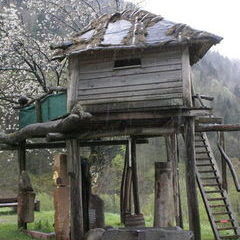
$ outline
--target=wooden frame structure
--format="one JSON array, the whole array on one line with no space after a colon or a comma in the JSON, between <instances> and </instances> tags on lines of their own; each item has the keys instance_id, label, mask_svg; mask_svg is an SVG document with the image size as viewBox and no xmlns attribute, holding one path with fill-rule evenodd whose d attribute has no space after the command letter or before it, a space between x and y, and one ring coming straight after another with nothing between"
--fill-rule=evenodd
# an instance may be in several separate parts
<instances>
[{"instance_id":1,"label":"wooden frame structure","mask_svg":"<svg viewBox=\"0 0 240 240\"><path fill-rule=\"evenodd\" d=\"M13 134L0 134L1 149L18 149L19 171L26 170L25 149L66 147L68 152L68 169L70 189L70 214L71 240L83 239L88 221L82 189L84 185L82 181L81 158L81 146L127 144L127 140L102 140L106 137L131 137L129 148L131 160L134 208L134 213L139 216L141 212L138 196L138 184L136 150L136 143L145 143L143 139L159 136L165 136L168 155L168 166L172 166L169 184L175 193L172 197L174 208L171 218L175 218L176 224L182 226L177 164L177 145L176 134L182 134L185 142L186 160L186 181L190 230L194 233L194 240L201 240L197 192L197 179L208 209L209 208L203 184L199 180L201 171L198 166L214 166L214 164L199 164L196 157L204 151L197 151L199 136L201 141L206 142L205 136L202 132L212 131L239 130L240 126L212 125L208 123L219 123L219 119L212 117L212 109L203 104L204 100L213 101L211 97L194 94L191 76L191 65L197 62L208 50L211 46L221 41L220 37L204 32L195 30L185 25L177 24L165 20L161 17L144 11L125 11L125 12L101 17L93 22L70 42L55 46L55 59L69 58L69 76L68 99L69 115L55 121L30 125ZM158 199L162 197L161 190L156 184L156 212L163 207ZM46 139L46 143L29 143L25 140L34 137ZM224 239L216 231L224 230L213 226L216 239ZM156 182L161 184L162 173L156 170ZM206 148L204 153L212 160L213 156L209 154L209 145L200 146ZM239 237L238 226L233 225L232 229L236 229L234 237ZM156 220L156 227L161 226L161 221ZM213 221L212 215L209 211L209 221ZM20 222L18 226L25 227L24 223ZM214 168L212 172L218 172ZM161 165L156 164L158 169ZM226 199L225 194L222 198Z\"/></svg>"}]
</instances>

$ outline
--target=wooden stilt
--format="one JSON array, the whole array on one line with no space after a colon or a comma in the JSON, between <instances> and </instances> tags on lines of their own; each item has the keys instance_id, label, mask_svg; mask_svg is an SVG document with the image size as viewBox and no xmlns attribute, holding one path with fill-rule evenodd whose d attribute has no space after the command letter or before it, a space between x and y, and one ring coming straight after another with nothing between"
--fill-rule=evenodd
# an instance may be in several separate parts
<instances>
[{"instance_id":1,"label":"wooden stilt","mask_svg":"<svg viewBox=\"0 0 240 240\"><path fill-rule=\"evenodd\" d=\"M132 138L131 139L131 155L132 173L133 191L133 198L134 204L135 214L140 214L140 206L139 199L138 182L137 164L136 159L136 139Z\"/></svg>"},{"instance_id":2,"label":"wooden stilt","mask_svg":"<svg viewBox=\"0 0 240 240\"><path fill-rule=\"evenodd\" d=\"M186 184L187 194L189 214L189 228L194 234L194 240L200 240L201 238L200 223L199 212L198 201L196 183L196 176L195 163L196 159L195 154L195 123L194 118L190 118L192 117L186 119L184 127L184 135L186 150Z\"/></svg>"},{"instance_id":3,"label":"wooden stilt","mask_svg":"<svg viewBox=\"0 0 240 240\"><path fill-rule=\"evenodd\" d=\"M167 227L174 226L174 205L172 187L172 163L170 162L156 162L155 165L155 200L154 221L154 227Z\"/></svg>"},{"instance_id":4,"label":"wooden stilt","mask_svg":"<svg viewBox=\"0 0 240 240\"><path fill-rule=\"evenodd\" d=\"M89 222L89 207L90 203L91 185L91 179L89 170L89 166L87 160L82 160L82 166L81 164L82 170L82 190L83 206L83 210L84 228L84 232L85 232L89 231L90 227Z\"/></svg>"},{"instance_id":5,"label":"wooden stilt","mask_svg":"<svg viewBox=\"0 0 240 240\"><path fill-rule=\"evenodd\" d=\"M183 216L182 211L181 196L180 186L179 179L180 181L179 176L179 168L177 168L178 184L178 195L179 193L178 198L179 214L179 226L183 229L184 229ZM179 163L180 159L179 144L178 137L176 134L176 146L177 154L176 152L177 156L177 163Z\"/></svg>"},{"instance_id":6,"label":"wooden stilt","mask_svg":"<svg viewBox=\"0 0 240 240\"><path fill-rule=\"evenodd\" d=\"M21 172L26 170L26 151L25 146L26 142L24 141L20 143L18 149L18 156L19 172L19 182L20 180ZM27 223L23 221L23 220L22 216L20 216L22 211L19 211L18 209L18 228L21 229L27 229ZM20 189L20 185L19 183L18 195L19 196L21 191ZM19 197L18 198L18 200L20 200Z\"/></svg>"},{"instance_id":7,"label":"wooden stilt","mask_svg":"<svg viewBox=\"0 0 240 240\"><path fill-rule=\"evenodd\" d=\"M82 240L84 235L84 226L83 215L82 194L82 183L81 162L78 142L76 139L72 139L67 141L68 151L68 158L69 166L68 166L70 178L70 216L71 236L71 240Z\"/></svg>"},{"instance_id":8,"label":"wooden stilt","mask_svg":"<svg viewBox=\"0 0 240 240\"><path fill-rule=\"evenodd\" d=\"M69 180L67 168L67 156L64 154L59 154L54 157L54 168L53 166L54 174L54 178L56 185L56 187L54 191L54 204L55 212L54 221L54 225L56 236L56 240L69 240L70 238L70 225L69 212L70 208L69 197Z\"/></svg>"},{"instance_id":9,"label":"wooden stilt","mask_svg":"<svg viewBox=\"0 0 240 240\"><path fill-rule=\"evenodd\" d=\"M125 202L126 194L126 187L127 181L126 181L128 165L129 165L129 158L128 160L129 154L129 147L127 143L126 147L125 154L124 166L122 176L121 186L120 195L120 211L121 223L124 223L124 216L126 212L126 200Z\"/></svg>"},{"instance_id":10,"label":"wooden stilt","mask_svg":"<svg viewBox=\"0 0 240 240\"><path fill-rule=\"evenodd\" d=\"M21 172L26 170L26 147L25 149L26 142L24 141L20 143L18 149L18 157L19 169L20 174Z\"/></svg>"},{"instance_id":11,"label":"wooden stilt","mask_svg":"<svg viewBox=\"0 0 240 240\"><path fill-rule=\"evenodd\" d=\"M173 193L174 201L175 215L176 225L178 226L182 225L181 223L180 202L179 197L180 199L179 187L178 168L177 151L176 134L173 134L167 137L166 138L166 144L168 155L168 162L169 160L172 164L172 168L173 174L172 172L173 180Z\"/></svg>"}]
</instances>

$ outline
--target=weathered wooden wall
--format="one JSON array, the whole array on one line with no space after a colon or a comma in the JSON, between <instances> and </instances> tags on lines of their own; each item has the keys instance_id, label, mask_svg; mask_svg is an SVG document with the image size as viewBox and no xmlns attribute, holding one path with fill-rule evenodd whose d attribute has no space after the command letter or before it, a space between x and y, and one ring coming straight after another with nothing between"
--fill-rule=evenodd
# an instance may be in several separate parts
<instances>
[{"instance_id":1,"label":"weathered wooden wall","mask_svg":"<svg viewBox=\"0 0 240 240\"><path fill-rule=\"evenodd\" d=\"M71 84L69 94L69 100L74 101L81 100L82 105L87 106L87 110L91 112L118 111L123 111L129 109L137 109L169 107L182 106L186 101L182 97L189 98L189 91L184 91L182 87L190 89L189 82L190 71L189 59L187 62L188 51L178 48L158 49L147 49L143 51L133 51L113 53L105 53L89 56L73 56L70 60L70 74ZM140 67L131 67L119 69L114 69L114 61L118 59L128 59L130 58L141 58L142 63ZM184 71L181 67L184 66Z\"/></svg>"}]
</instances>

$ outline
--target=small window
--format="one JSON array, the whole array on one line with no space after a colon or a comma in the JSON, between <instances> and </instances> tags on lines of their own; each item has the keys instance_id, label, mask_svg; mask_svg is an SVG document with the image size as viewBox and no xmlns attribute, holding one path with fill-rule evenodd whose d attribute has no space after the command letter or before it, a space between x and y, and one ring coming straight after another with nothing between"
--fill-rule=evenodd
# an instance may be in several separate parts
<instances>
[{"instance_id":1,"label":"small window","mask_svg":"<svg viewBox=\"0 0 240 240\"><path fill-rule=\"evenodd\" d=\"M141 59L139 58L135 58L131 59L127 59L117 60L114 62L114 69L119 69L132 68L141 66Z\"/></svg>"}]
</instances>

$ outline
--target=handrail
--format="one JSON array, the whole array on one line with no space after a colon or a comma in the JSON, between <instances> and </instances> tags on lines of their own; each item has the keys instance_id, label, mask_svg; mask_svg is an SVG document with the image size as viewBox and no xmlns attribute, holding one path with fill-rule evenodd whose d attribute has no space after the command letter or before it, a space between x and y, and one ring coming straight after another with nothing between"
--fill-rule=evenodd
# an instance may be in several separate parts
<instances>
[{"instance_id":1,"label":"handrail","mask_svg":"<svg viewBox=\"0 0 240 240\"><path fill-rule=\"evenodd\" d=\"M240 192L240 185L237 174L232 163L230 159L227 155L223 149L220 145L219 143L218 145L219 150L221 154L221 155L227 164L229 168L233 178L235 185L237 191Z\"/></svg>"}]
</instances>

